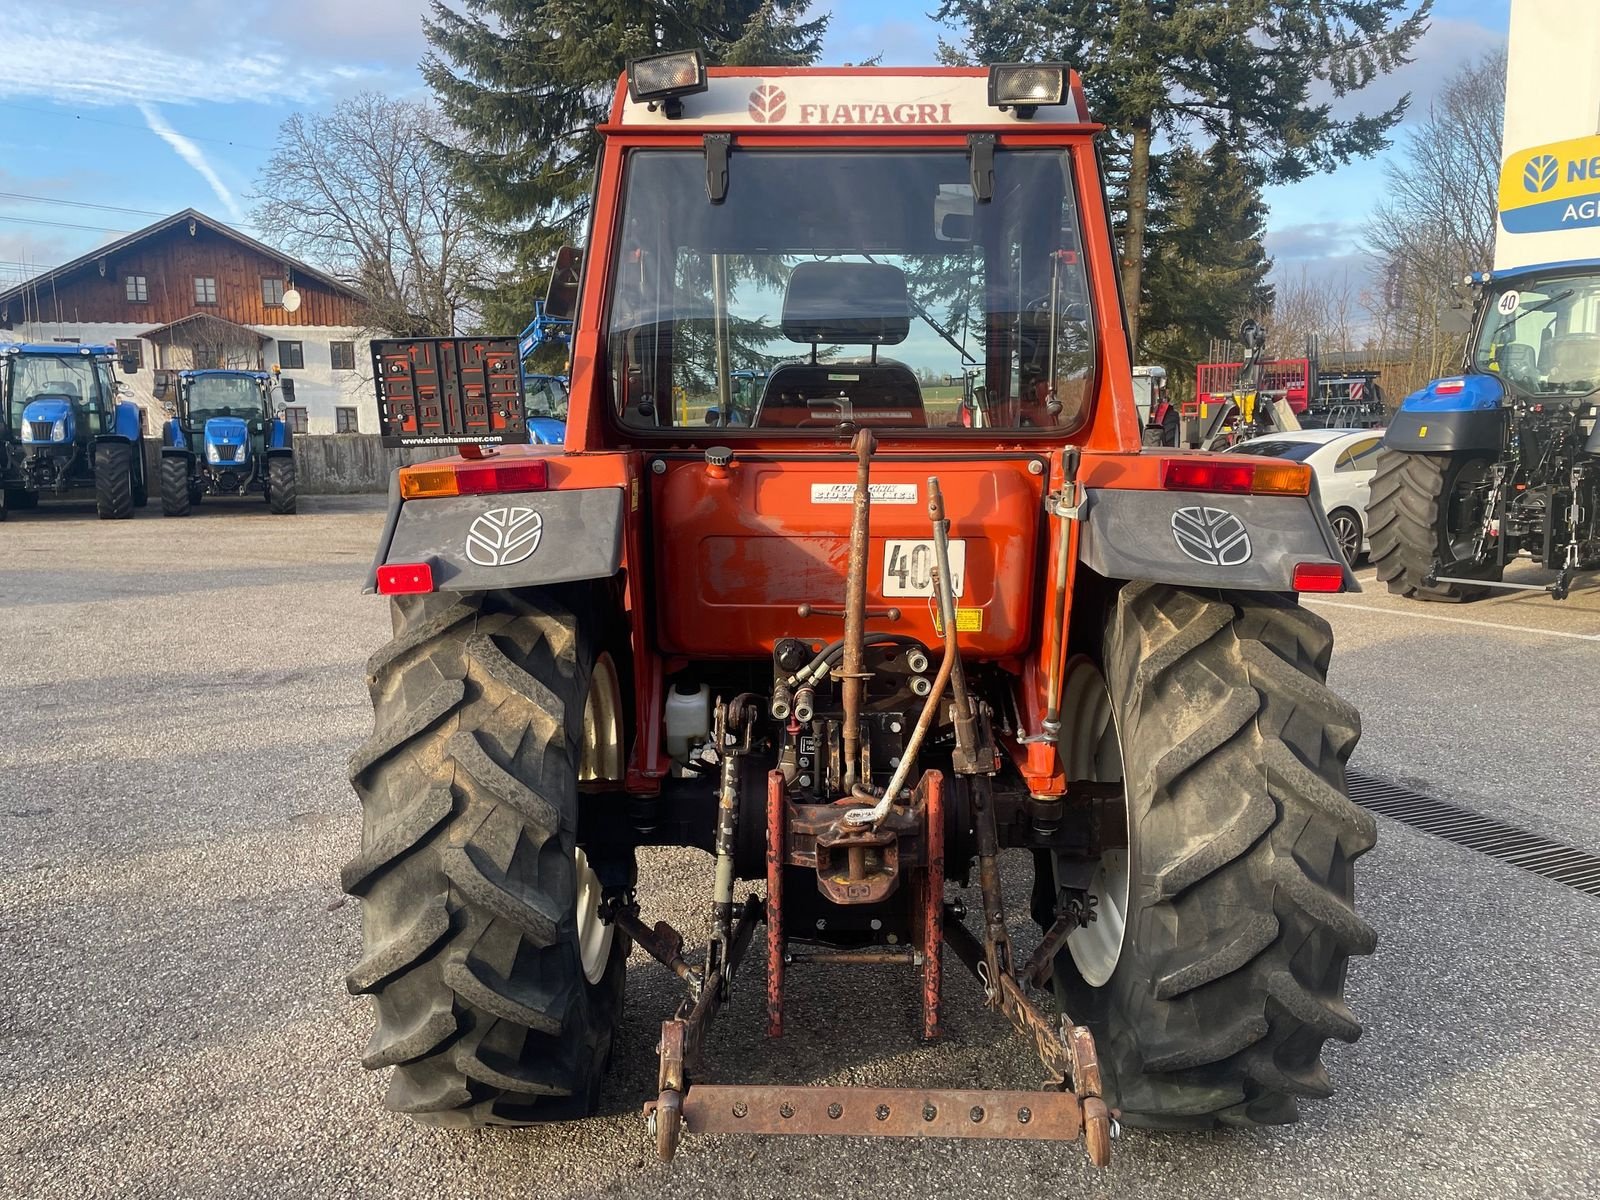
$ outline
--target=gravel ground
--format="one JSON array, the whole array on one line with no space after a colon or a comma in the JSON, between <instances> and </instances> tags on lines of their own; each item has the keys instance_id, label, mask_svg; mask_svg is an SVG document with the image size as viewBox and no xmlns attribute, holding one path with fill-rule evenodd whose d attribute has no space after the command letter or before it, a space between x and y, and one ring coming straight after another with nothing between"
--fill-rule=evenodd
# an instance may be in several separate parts
<instances>
[{"instance_id":1,"label":"gravel ground","mask_svg":"<svg viewBox=\"0 0 1600 1200\"><path fill-rule=\"evenodd\" d=\"M966 1142L937 1144L713 1139L691 1141L671 1169L656 1163L636 1112L654 1084L654 1036L674 997L665 971L636 957L604 1115L573 1126L463 1134L420 1128L380 1108L381 1082L358 1067L369 1016L341 983L359 948L359 913L337 890L336 871L358 843L358 818L342 763L369 726L360 664L388 633L383 603L357 593L380 519L375 504L362 500L307 500L298 518L271 518L264 505L203 507L188 521L97 522L87 507L19 515L0 529L0 637L6 669L0 726L0 1197L736 1196L947 1195L1266 1197L1541 1197L1600 1193L1600 908L1593 899L1386 821L1361 876L1361 906L1383 937L1377 955L1352 966L1349 998L1368 1026L1362 1041L1326 1052L1340 1094L1288 1129L1191 1137L1128 1134L1109 1172L1092 1172L1075 1148ZM1374 593L1322 607L1341 637L1334 681L1366 714L1361 769L1468 803L1600 850L1593 786L1600 599L1592 589L1560 608L1542 597L1426 611ZM901 972L808 968L793 972L791 1035L772 1045L761 1036L759 962L710 1038L711 1074L725 1080L1032 1087L1037 1065L976 1003L976 989L951 976L948 1043L923 1051L910 1038L915 992ZM699 855L656 850L643 863L646 910L698 937L710 873Z\"/></svg>"}]
</instances>

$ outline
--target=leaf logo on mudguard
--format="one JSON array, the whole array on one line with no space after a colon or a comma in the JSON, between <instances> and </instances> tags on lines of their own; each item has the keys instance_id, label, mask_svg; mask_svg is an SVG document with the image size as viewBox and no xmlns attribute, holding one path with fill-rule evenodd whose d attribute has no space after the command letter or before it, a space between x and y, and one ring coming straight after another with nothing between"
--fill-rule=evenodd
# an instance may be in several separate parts
<instances>
[{"instance_id":1,"label":"leaf logo on mudguard","mask_svg":"<svg viewBox=\"0 0 1600 1200\"><path fill-rule=\"evenodd\" d=\"M472 522L466 540L466 553L470 561L480 566L495 567L515 564L529 558L538 548L542 534L542 516L528 507L502 507L487 511Z\"/></svg>"},{"instance_id":2,"label":"leaf logo on mudguard","mask_svg":"<svg viewBox=\"0 0 1600 1200\"><path fill-rule=\"evenodd\" d=\"M1171 519L1172 532L1178 547L1189 557L1206 565L1235 566L1244 563L1251 557L1252 548L1249 536L1241 520L1231 512L1211 507L1194 506L1177 509Z\"/></svg>"},{"instance_id":3,"label":"leaf logo on mudguard","mask_svg":"<svg viewBox=\"0 0 1600 1200\"><path fill-rule=\"evenodd\" d=\"M760 123L770 123L780 121L784 118L786 111L786 93L775 85L763 84L752 91L749 96L748 107L749 114L753 121Z\"/></svg>"}]
</instances>

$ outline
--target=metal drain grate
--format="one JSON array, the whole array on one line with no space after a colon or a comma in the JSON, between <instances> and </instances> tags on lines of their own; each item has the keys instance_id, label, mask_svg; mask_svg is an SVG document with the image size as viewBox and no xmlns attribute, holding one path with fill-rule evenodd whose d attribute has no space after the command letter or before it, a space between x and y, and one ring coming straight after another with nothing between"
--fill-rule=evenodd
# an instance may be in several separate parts
<instances>
[{"instance_id":1,"label":"metal drain grate","mask_svg":"<svg viewBox=\"0 0 1600 1200\"><path fill-rule=\"evenodd\" d=\"M1357 772L1346 772L1350 798L1372 811L1593 896L1600 896L1600 855L1549 839L1461 807Z\"/></svg>"}]
</instances>

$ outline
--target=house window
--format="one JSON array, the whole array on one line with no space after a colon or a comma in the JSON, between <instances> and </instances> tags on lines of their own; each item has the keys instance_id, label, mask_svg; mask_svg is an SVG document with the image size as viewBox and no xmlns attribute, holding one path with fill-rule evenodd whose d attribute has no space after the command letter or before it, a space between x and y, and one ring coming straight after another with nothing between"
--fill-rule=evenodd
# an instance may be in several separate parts
<instances>
[{"instance_id":1,"label":"house window","mask_svg":"<svg viewBox=\"0 0 1600 1200\"><path fill-rule=\"evenodd\" d=\"M284 280L280 278L273 278L263 277L261 281L263 302L266 307L273 308L282 307L284 292Z\"/></svg>"},{"instance_id":2,"label":"house window","mask_svg":"<svg viewBox=\"0 0 1600 1200\"><path fill-rule=\"evenodd\" d=\"M115 343L120 366L124 374L135 374L143 367L142 354L142 342L138 339L116 339Z\"/></svg>"},{"instance_id":3,"label":"house window","mask_svg":"<svg viewBox=\"0 0 1600 1200\"><path fill-rule=\"evenodd\" d=\"M292 433L303 434L307 432L307 409L303 406L290 406L285 409L284 419Z\"/></svg>"},{"instance_id":4,"label":"house window","mask_svg":"<svg viewBox=\"0 0 1600 1200\"><path fill-rule=\"evenodd\" d=\"M125 279L125 289L126 299L131 302L142 303L148 302L147 277L142 275L127 275Z\"/></svg>"},{"instance_id":5,"label":"house window","mask_svg":"<svg viewBox=\"0 0 1600 1200\"><path fill-rule=\"evenodd\" d=\"M354 342L348 341L332 341L330 345L331 355L331 366L333 370L355 370Z\"/></svg>"},{"instance_id":6,"label":"house window","mask_svg":"<svg viewBox=\"0 0 1600 1200\"><path fill-rule=\"evenodd\" d=\"M337 407L335 414L336 433L359 433L357 409L353 407Z\"/></svg>"},{"instance_id":7,"label":"house window","mask_svg":"<svg viewBox=\"0 0 1600 1200\"><path fill-rule=\"evenodd\" d=\"M285 341L281 340L277 343L279 366L284 370L297 370L304 369L304 362L303 341Z\"/></svg>"},{"instance_id":8,"label":"house window","mask_svg":"<svg viewBox=\"0 0 1600 1200\"><path fill-rule=\"evenodd\" d=\"M196 304L215 304L217 300L217 292L216 281L214 277L195 277L194 282L195 300Z\"/></svg>"}]
</instances>

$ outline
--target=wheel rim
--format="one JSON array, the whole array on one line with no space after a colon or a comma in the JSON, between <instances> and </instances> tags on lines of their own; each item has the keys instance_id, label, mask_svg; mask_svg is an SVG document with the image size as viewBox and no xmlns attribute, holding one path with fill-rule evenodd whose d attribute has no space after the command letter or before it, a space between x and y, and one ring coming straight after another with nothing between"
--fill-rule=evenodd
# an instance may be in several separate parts
<instances>
[{"instance_id":1,"label":"wheel rim","mask_svg":"<svg viewBox=\"0 0 1600 1200\"><path fill-rule=\"evenodd\" d=\"M1069 664L1062 695L1063 726L1058 743L1067 780L1119 783L1123 777L1122 753L1111 698L1103 676L1089 659L1079 658ZM1128 849L1124 848L1103 851L1088 889L1097 919L1068 936L1067 947L1080 974L1088 984L1097 988L1107 983L1117 967L1125 939L1130 877Z\"/></svg>"},{"instance_id":2,"label":"wheel rim","mask_svg":"<svg viewBox=\"0 0 1600 1200\"><path fill-rule=\"evenodd\" d=\"M578 775L580 784L621 778L622 733L620 683L612 657L603 653L596 660L585 705ZM614 940L614 927L600 918L604 891L581 846L575 849L576 905L576 931L583 971L590 984L599 984L605 973Z\"/></svg>"},{"instance_id":3,"label":"wheel rim","mask_svg":"<svg viewBox=\"0 0 1600 1200\"><path fill-rule=\"evenodd\" d=\"M1330 519L1330 523L1347 564L1353 566L1359 554L1361 533L1359 525L1354 517L1347 513L1337 513Z\"/></svg>"},{"instance_id":4,"label":"wheel rim","mask_svg":"<svg viewBox=\"0 0 1600 1200\"><path fill-rule=\"evenodd\" d=\"M598 984L604 976L614 937L614 927L601 919L600 913L603 899L603 891L599 878L590 865L582 847L575 849L577 896L577 935L583 971L590 984Z\"/></svg>"}]
</instances>

